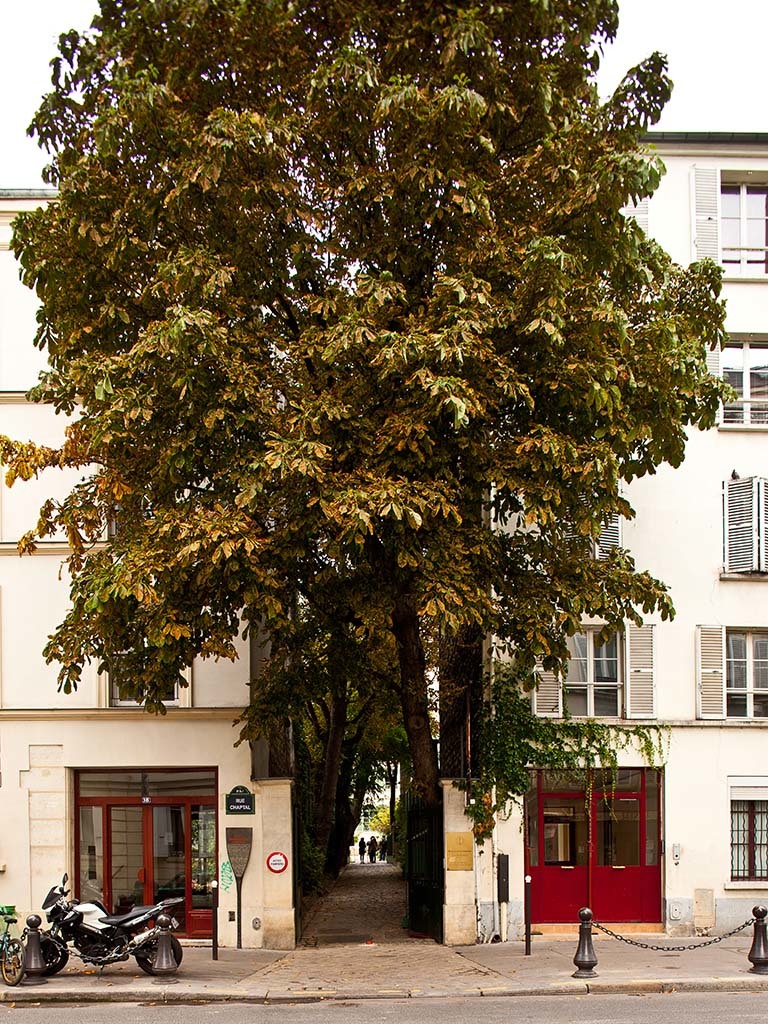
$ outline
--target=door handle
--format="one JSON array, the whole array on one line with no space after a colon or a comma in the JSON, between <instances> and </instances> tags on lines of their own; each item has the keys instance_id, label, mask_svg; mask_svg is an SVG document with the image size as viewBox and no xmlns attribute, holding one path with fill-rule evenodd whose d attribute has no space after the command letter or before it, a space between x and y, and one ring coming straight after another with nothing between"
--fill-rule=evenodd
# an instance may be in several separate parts
<instances>
[{"instance_id":1,"label":"door handle","mask_svg":"<svg viewBox=\"0 0 768 1024\"><path fill-rule=\"evenodd\" d=\"M574 870L574 865L561 865L561 870Z\"/></svg>"},{"instance_id":2,"label":"door handle","mask_svg":"<svg viewBox=\"0 0 768 1024\"><path fill-rule=\"evenodd\" d=\"M612 869L615 870L624 870L626 866L624 865L612 865Z\"/></svg>"}]
</instances>

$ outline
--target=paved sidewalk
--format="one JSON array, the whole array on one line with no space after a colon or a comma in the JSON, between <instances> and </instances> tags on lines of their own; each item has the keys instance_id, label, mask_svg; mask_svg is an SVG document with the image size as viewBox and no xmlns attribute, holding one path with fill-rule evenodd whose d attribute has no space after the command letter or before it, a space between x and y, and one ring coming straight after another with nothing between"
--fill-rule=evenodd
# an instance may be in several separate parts
<instances>
[{"instance_id":1,"label":"paved sidewalk","mask_svg":"<svg viewBox=\"0 0 768 1024\"><path fill-rule=\"evenodd\" d=\"M705 941L641 935L641 941L665 946L665 951L650 952L596 934L597 978L588 981L572 979L576 937L534 936L531 957L524 957L523 942L448 948L425 939L410 938L401 928L402 888L397 869L383 865L350 866L325 901L318 903L306 924L302 944L292 952L220 949L218 962L211 959L211 947L185 946L182 967L170 981L149 978L132 961L105 969L101 974L74 961L63 973L40 985L26 982L15 988L0 987L0 1002L23 1003L66 1002L251 1002L264 1003L361 999L560 994L696 991L768 991L768 976L751 975L747 956L751 943L751 929L708 948L681 951L670 948Z\"/></svg>"}]
</instances>

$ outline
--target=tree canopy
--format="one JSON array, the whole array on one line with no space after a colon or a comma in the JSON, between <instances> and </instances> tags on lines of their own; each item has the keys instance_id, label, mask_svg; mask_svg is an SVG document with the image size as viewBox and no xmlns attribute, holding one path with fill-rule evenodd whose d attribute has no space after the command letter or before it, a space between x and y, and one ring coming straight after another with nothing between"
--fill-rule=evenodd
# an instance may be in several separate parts
<instances>
[{"instance_id":1,"label":"tree canopy","mask_svg":"<svg viewBox=\"0 0 768 1024\"><path fill-rule=\"evenodd\" d=\"M429 694L441 645L470 630L514 651L520 671L563 664L567 640L587 613L613 627L654 610L671 615L669 594L622 550L596 561L589 545L608 515L633 515L619 484L683 459L687 427L713 424L721 387L705 370L706 349L723 343L718 270L708 263L680 269L622 211L655 189L663 168L639 143L670 93L664 58L656 54L630 72L609 101L600 103L593 80L601 47L616 34L616 0L159 0L104 0L91 32L62 36L52 86L31 127L53 158L48 173L58 200L17 220L13 244L27 283L41 299L37 343L47 349L51 367L33 394L73 417L60 450L3 441L10 481L56 465L90 470L65 501L48 503L21 548L62 527L71 544L72 609L46 647L66 691L77 685L85 661L121 662L136 694L157 710L168 683L197 656L230 657L242 622L263 622L274 637L273 658L284 658L297 600L321 607L332 592L334 615L354 641L389 636L397 668L390 685L402 708L416 780L429 797L437 791L438 766L430 729Z\"/></svg>"}]
</instances>

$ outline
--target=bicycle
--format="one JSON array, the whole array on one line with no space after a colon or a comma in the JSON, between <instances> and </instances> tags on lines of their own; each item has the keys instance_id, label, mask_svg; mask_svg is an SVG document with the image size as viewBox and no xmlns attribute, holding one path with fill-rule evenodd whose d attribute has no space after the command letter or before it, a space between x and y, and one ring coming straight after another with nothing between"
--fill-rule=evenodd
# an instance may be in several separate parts
<instances>
[{"instance_id":1,"label":"bicycle","mask_svg":"<svg viewBox=\"0 0 768 1024\"><path fill-rule=\"evenodd\" d=\"M5 930L0 937L0 972L6 985L17 986L25 974L24 963L24 946L20 940L10 935L10 926L16 923L17 919L12 916L4 915Z\"/></svg>"}]
</instances>

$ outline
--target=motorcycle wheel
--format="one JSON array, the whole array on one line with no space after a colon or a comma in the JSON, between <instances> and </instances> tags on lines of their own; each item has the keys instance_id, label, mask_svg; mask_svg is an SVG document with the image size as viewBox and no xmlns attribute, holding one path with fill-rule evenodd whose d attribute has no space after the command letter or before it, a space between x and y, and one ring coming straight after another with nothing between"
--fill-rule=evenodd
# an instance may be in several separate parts
<instances>
[{"instance_id":1,"label":"motorcycle wheel","mask_svg":"<svg viewBox=\"0 0 768 1024\"><path fill-rule=\"evenodd\" d=\"M4 949L0 961L0 969L4 983L9 986L17 986L25 975L24 962L24 947L18 939L10 939Z\"/></svg>"},{"instance_id":2,"label":"motorcycle wheel","mask_svg":"<svg viewBox=\"0 0 768 1024\"><path fill-rule=\"evenodd\" d=\"M47 977L52 976L58 973L67 965L69 958L69 952L66 946L56 940L49 935L45 934L41 934L41 949L46 965L43 975Z\"/></svg>"},{"instance_id":3,"label":"motorcycle wheel","mask_svg":"<svg viewBox=\"0 0 768 1024\"><path fill-rule=\"evenodd\" d=\"M144 946L134 954L137 963L141 970L150 975L155 975L154 964L157 948L157 940L155 942ZM177 938L171 935L171 943L173 954L177 967L181 964L183 957L183 949Z\"/></svg>"}]
</instances>

